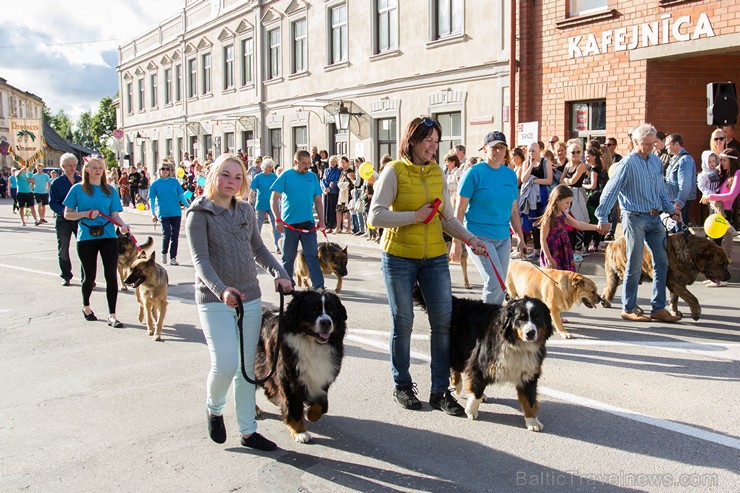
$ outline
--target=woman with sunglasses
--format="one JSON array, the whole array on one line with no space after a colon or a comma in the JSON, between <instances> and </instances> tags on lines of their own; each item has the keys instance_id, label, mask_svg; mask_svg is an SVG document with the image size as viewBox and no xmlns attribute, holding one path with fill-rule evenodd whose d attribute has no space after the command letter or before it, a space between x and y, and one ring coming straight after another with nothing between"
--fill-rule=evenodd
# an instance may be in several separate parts
<instances>
[{"instance_id":1,"label":"woman with sunglasses","mask_svg":"<svg viewBox=\"0 0 740 493\"><path fill-rule=\"evenodd\" d=\"M172 176L173 164L166 162L160 165L158 172L158 178L153 181L149 187L149 194L150 208L152 215L152 221L155 225L159 221L162 227L162 239L161 262L167 265L167 257L169 253L169 265L178 266L177 257L182 214L180 204L186 207L189 205L182 187L176 178Z\"/></svg>"},{"instance_id":2,"label":"woman with sunglasses","mask_svg":"<svg viewBox=\"0 0 740 493\"><path fill-rule=\"evenodd\" d=\"M587 200L585 189L583 187L583 183L587 175L587 170L586 165L581 159L582 153L582 149L579 144L573 143L568 146L567 153L570 157L569 163L566 167L561 179L561 183L570 187L573 192L573 198L570 213L576 220L585 223L589 223L589 217L586 204ZM574 252L574 260L577 262L583 262L583 256L589 255L584 248L584 236L582 231L574 229L571 233L571 241Z\"/></svg>"},{"instance_id":3,"label":"woman with sunglasses","mask_svg":"<svg viewBox=\"0 0 740 493\"><path fill-rule=\"evenodd\" d=\"M368 222L377 228L383 228L381 266L386 287L392 322L390 357L395 388L393 395L404 409L421 409L421 403L416 396L417 390L409 371L410 363L411 335L414 317L412 291L417 284L425 300L431 329L431 364L432 380L429 401L432 408L457 416L465 415L464 410L449 391L450 326L452 310L452 294L447 249L443 236L443 230L453 237L470 244L475 254L483 255L487 253L485 244L472 235L454 216L442 170L435 160L442 131L439 122L431 118L417 117L407 125L399 146L399 159L385 165L375 186ZM438 199L441 204L437 215L435 203Z\"/></svg>"},{"instance_id":4,"label":"woman with sunglasses","mask_svg":"<svg viewBox=\"0 0 740 493\"><path fill-rule=\"evenodd\" d=\"M726 134L719 128L713 131L710 138L710 149L714 154L720 155L726 148Z\"/></svg>"}]
</instances>

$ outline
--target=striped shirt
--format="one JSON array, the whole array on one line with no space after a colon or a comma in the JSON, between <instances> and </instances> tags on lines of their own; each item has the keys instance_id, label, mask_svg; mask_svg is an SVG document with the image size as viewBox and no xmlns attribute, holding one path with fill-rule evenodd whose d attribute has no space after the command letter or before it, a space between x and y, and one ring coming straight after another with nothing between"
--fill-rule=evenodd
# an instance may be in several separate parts
<instances>
[{"instance_id":1,"label":"striped shirt","mask_svg":"<svg viewBox=\"0 0 740 493\"><path fill-rule=\"evenodd\" d=\"M617 164L612 176L608 181L602 193L600 204L594 213L600 224L608 223L608 216L618 198L621 209L632 212L647 213L654 209L671 213L675 213L675 207L670 201L667 194L663 174L662 164L659 158L651 153L646 159L637 152L633 152Z\"/></svg>"}]
</instances>

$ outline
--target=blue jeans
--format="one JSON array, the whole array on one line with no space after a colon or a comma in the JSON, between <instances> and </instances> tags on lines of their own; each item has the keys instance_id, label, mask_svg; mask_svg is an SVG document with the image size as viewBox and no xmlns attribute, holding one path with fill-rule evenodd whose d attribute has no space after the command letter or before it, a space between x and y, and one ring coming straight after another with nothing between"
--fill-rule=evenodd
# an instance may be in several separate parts
<instances>
[{"instance_id":1,"label":"blue jeans","mask_svg":"<svg viewBox=\"0 0 740 493\"><path fill-rule=\"evenodd\" d=\"M469 257L478 270L483 281L483 286L481 299L484 303L491 304L503 304L505 296L498 279L488 258L477 255L467 246ZM497 271L501 278L501 281L505 283L506 276L510 259L511 247L511 238L497 240L481 236L477 237L486 244L488 250L488 254L493 262Z\"/></svg>"},{"instance_id":2,"label":"blue jeans","mask_svg":"<svg viewBox=\"0 0 740 493\"><path fill-rule=\"evenodd\" d=\"M644 250L645 241L652 254L654 274L652 295L651 302L652 312L664 309L666 304L666 285L668 265L667 244L667 233L659 215L638 214L622 210L622 222L623 232L626 239L626 251L627 262L622 293L623 311L630 311L636 307L638 285L641 274L641 268Z\"/></svg>"},{"instance_id":3,"label":"blue jeans","mask_svg":"<svg viewBox=\"0 0 740 493\"><path fill-rule=\"evenodd\" d=\"M322 273L318 256L317 235L315 230L307 233L294 230L286 227L284 233L285 237L283 247L282 264L292 280L294 272L294 266L299 240L301 244L304 257L309 270L309 275L313 289L324 289L324 278ZM310 225L302 229L310 229L314 225Z\"/></svg>"},{"instance_id":4,"label":"blue jeans","mask_svg":"<svg viewBox=\"0 0 740 493\"><path fill-rule=\"evenodd\" d=\"M281 235L276 228L275 216L271 210L257 210L256 215L258 223L258 227L261 232L262 227L269 217L269 221L272 227L274 242L276 249L280 248L279 242Z\"/></svg>"},{"instance_id":5,"label":"blue jeans","mask_svg":"<svg viewBox=\"0 0 740 493\"><path fill-rule=\"evenodd\" d=\"M364 213L352 212L351 215L352 224L351 227L351 233L365 233L365 223L366 221Z\"/></svg>"},{"instance_id":6,"label":"blue jeans","mask_svg":"<svg viewBox=\"0 0 740 493\"><path fill-rule=\"evenodd\" d=\"M396 256L383 252L381 258L381 266L387 291L392 320L392 329L390 345L391 366L393 379L397 388L410 386L413 382L409 372L410 362L410 344L414 318L412 292L414 284L418 282L426 303L431 332L431 366L432 382L431 391L435 393L445 392L449 388L450 354L450 326L452 310L452 294L448 260L446 255L428 259L411 259Z\"/></svg>"},{"instance_id":7,"label":"blue jeans","mask_svg":"<svg viewBox=\"0 0 740 493\"><path fill-rule=\"evenodd\" d=\"M163 255L162 261L164 261L169 253L170 258L176 258L178 252L179 236L181 224L181 216L175 216L171 217L163 217L159 219L162 227L162 257Z\"/></svg>"},{"instance_id":8,"label":"blue jeans","mask_svg":"<svg viewBox=\"0 0 740 493\"><path fill-rule=\"evenodd\" d=\"M230 384L234 382L234 397L238 424L242 435L248 435L255 432L257 428L255 417L255 386L246 381L242 375L239 355L238 332L235 310L220 302L197 304L201 324L207 343L210 354L211 366L207 382L207 408L212 415L222 416ZM261 300L257 299L244 304L244 316L243 325L245 366L248 376L254 379L254 363L261 325Z\"/></svg>"}]
</instances>

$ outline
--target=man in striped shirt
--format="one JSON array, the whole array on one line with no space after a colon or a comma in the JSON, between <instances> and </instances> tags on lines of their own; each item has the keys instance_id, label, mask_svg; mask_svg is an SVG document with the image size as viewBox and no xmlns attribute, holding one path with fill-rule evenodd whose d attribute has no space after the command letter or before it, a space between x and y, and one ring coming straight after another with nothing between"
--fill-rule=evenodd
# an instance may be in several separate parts
<instances>
[{"instance_id":1,"label":"man in striped shirt","mask_svg":"<svg viewBox=\"0 0 740 493\"><path fill-rule=\"evenodd\" d=\"M653 126L645 124L637 127L631 132L635 152L631 153L619 163L603 191L599 205L595 213L599 223L599 233L604 234L609 231L608 215L618 198L620 204L623 230L626 241L627 261L622 292L623 313L621 317L626 320L643 322L652 320L675 322L681 318L666 311L666 283L668 267L668 258L666 246L666 231L659 214L665 211L674 216L676 209L667 197L661 161L653 153L657 139L657 131ZM652 253L654 274L650 316L644 314L637 304L637 293L645 242Z\"/></svg>"}]
</instances>

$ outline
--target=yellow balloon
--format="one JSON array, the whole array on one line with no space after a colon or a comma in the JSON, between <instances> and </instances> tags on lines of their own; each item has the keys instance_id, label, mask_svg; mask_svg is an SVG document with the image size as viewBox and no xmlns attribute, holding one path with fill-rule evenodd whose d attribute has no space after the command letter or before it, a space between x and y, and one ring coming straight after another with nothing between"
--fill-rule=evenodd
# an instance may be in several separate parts
<instances>
[{"instance_id":1,"label":"yellow balloon","mask_svg":"<svg viewBox=\"0 0 740 493\"><path fill-rule=\"evenodd\" d=\"M142 211L146 209L146 206L142 203L141 203L136 206L138 210L142 210Z\"/></svg>"},{"instance_id":2,"label":"yellow balloon","mask_svg":"<svg viewBox=\"0 0 740 493\"><path fill-rule=\"evenodd\" d=\"M185 171L184 169L179 167L176 172L176 176L179 178L181 178L185 175Z\"/></svg>"},{"instance_id":3,"label":"yellow balloon","mask_svg":"<svg viewBox=\"0 0 740 493\"><path fill-rule=\"evenodd\" d=\"M362 179L367 180L373 175L373 167L371 163L366 161L366 162L362 163L359 168L359 174Z\"/></svg>"},{"instance_id":4,"label":"yellow balloon","mask_svg":"<svg viewBox=\"0 0 740 493\"><path fill-rule=\"evenodd\" d=\"M713 214L708 216L704 224L704 230L708 237L716 239L723 238L729 228L729 223L722 215L718 214Z\"/></svg>"}]
</instances>

